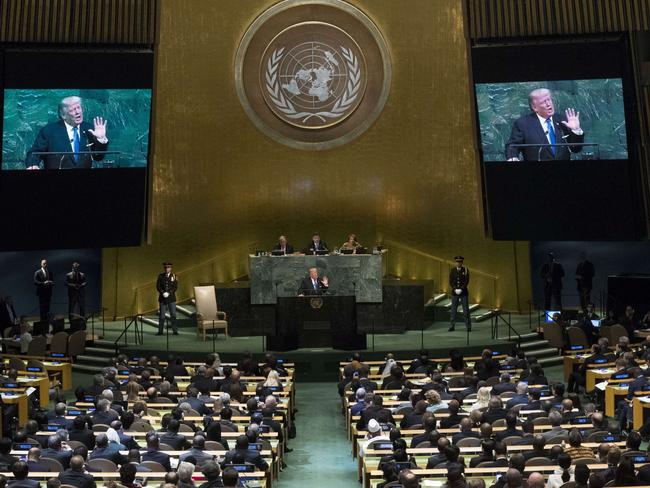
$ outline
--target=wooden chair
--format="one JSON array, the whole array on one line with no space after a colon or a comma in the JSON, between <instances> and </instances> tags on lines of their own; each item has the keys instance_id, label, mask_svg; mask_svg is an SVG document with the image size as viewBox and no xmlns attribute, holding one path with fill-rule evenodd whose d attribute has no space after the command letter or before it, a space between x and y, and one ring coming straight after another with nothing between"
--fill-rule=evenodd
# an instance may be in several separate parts
<instances>
[{"instance_id":1,"label":"wooden chair","mask_svg":"<svg viewBox=\"0 0 650 488\"><path fill-rule=\"evenodd\" d=\"M215 441L205 441L205 450L212 451L221 451L226 450L224 446L219 442Z\"/></svg>"},{"instance_id":2,"label":"wooden chair","mask_svg":"<svg viewBox=\"0 0 650 488\"><path fill-rule=\"evenodd\" d=\"M628 336L628 332L621 324L615 324L610 327L609 334L610 345L615 345L618 341L620 337L624 336ZM630 338L631 341L634 338Z\"/></svg>"},{"instance_id":3,"label":"wooden chair","mask_svg":"<svg viewBox=\"0 0 650 488\"><path fill-rule=\"evenodd\" d=\"M31 356L45 356L47 347L47 340L45 336L35 336L29 344L28 349L26 355Z\"/></svg>"},{"instance_id":4,"label":"wooden chair","mask_svg":"<svg viewBox=\"0 0 650 488\"><path fill-rule=\"evenodd\" d=\"M50 352L55 353L67 355L68 343L68 333L61 331L53 335L51 340L50 347Z\"/></svg>"},{"instance_id":5,"label":"wooden chair","mask_svg":"<svg viewBox=\"0 0 650 488\"><path fill-rule=\"evenodd\" d=\"M526 462L526 466L547 466L552 464L551 460L549 458L545 457L533 457Z\"/></svg>"},{"instance_id":6,"label":"wooden chair","mask_svg":"<svg viewBox=\"0 0 650 488\"><path fill-rule=\"evenodd\" d=\"M543 326L543 335L544 339L548 341L550 347L557 349L562 349L564 346L564 340L563 336L562 329L558 324L554 323L545 323Z\"/></svg>"},{"instance_id":7,"label":"wooden chair","mask_svg":"<svg viewBox=\"0 0 650 488\"><path fill-rule=\"evenodd\" d=\"M588 341L585 333L582 329L578 327L573 326L567 328L567 333L569 345L573 346L578 344L584 348L589 348L589 341Z\"/></svg>"},{"instance_id":8,"label":"wooden chair","mask_svg":"<svg viewBox=\"0 0 650 488\"><path fill-rule=\"evenodd\" d=\"M588 458L590 457L581 457L583 458L578 458L574 460L572 460L572 464L575 466L582 465L580 464L585 464L594 463L598 460L594 457Z\"/></svg>"},{"instance_id":9,"label":"wooden chair","mask_svg":"<svg viewBox=\"0 0 650 488\"><path fill-rule=\"evenodd\" d=\"M114 472L118 471L117 465L112 461L108 459L98 458L89 460L87 464L93 471L102 472Z\"/></svg>"},{"instance_id":10,"label":"wooden chair","mask_svg":"<svg viewBox=\"0 0 650 488\"><path fill-rule=\"evenodd\" d=\"M467 438L460 439L456 444L457 447L480 447L482 442L481 439L470 437L465 437Z\"/></svg>"},{"instance_id":11,"label":"wooden chair","mask_svg":"<svg viewBox=\"0 0 650 488\"><path fill-rule=\"evenodd\" d=\"M144 462L140 462L141 466L147 467L149 469L154 472L167 472L167 469L160 464L160 463L153 461L142 461Z\"/></svg>"},{"instance_id":12,"label":"wooden chair","mask_svg":"<svg viewBox=\"0 0 650 488\"><path fill-rule=\"evenodd\" d=\"M507 446L510 445L519 443L522 439L522 437L520 436L508 436L501 441Z\"/></svg>"},{"instance_id":13,"label":"wooden chair","mask_svg":"<svg viewBox=\"0 0 650 488\"><path fill-rule=\"evenodd\" d=\"M202 335L202 340L206 341L206 331L211 330L215 334L219 330L223 330L226 338L228 338L228 325L226 313L218 310L216 296L216 292L214 286L196 286L194 289L195 300L197 313L196 312L197 322L197 337Z\"/></svg>"},{"instance_id":14,"label":"wooden chair","mask_svg":"<svg viewBox=\"0 0 650 488\"><path fill-rule=\"evenodd\" d=\"M86 330L79 330L71 334L68 339L68 353L70 357L75 357L84 353L86 344Z\"/></svg>"},{"instance_id":15,"label":"wooden chair","mask_svg":"<svg viewBox=\"0 0 650 488\"><path fill-rule=\"evenodd\" d=\"M52 458L45 457L41 457L38 463L47 468L47 472L63 472L63 467L61 463L57 460Z\"/></svg>"}]
</instances>

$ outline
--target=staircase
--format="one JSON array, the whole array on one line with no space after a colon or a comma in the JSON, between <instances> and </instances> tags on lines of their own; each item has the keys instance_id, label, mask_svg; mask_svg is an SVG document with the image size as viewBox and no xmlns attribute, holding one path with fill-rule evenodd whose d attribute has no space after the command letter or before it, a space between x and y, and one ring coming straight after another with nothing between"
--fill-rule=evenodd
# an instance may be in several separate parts
<instances>
[{"instance_id":1,"label":"staircase","mask_svg":"<svg viewBox=\"0 0 650 488\"><path fill-rule=\"evenodd\" d=\"M177 304L176 308L177 312L177 324L179 328L188 327L196 327L195 319L196 309L193 299L190 303L182 304L183 305ZM142 317L142 324L158 328L158 315L146 315ZM169 314L165 315L169 318Z\"/></svg>"},{"instance_id":2,"label":"staircase","mask_svg":"<svg viewBox=\"0 0 650 488\"><path fill-rule=\"evenodd\" d=\"M543 339L537 331L521 335L521 348L525 350L526 356L537 358L542 367L551 366L562 364L563 359L558 350L549 346L548 340Z\"/></svg>"},{"instance_id":3,"label":"staircase","mask_svg":"<svg viewBox=\"0 0 650 488\"><path fill-rule=\"evenodd\" d=\"M95 374L101 372L101 369L109 365L110 363L110 359L116 355L114 342L105 340L96 340L91 343L92 345L86 347L84 354L78 356L72 366L73 371L91 374Z\"/></svg>"},{"instance_id":4,"label":"staircase","mask_svg":"<svg viewBox=\"0 0 650 488\"><path fill-rule=\"evenodd\" d=\"M449 321L450 317L451 301L451 297L445 293L440 293L429 299L429 300L425 305L424 319L432 321ZM470 303L469 305L471 321L474 323L479 323L489 319L494 314L490 309L481 307L479 303ZM459 307L459 313L462 317L461 307Z\"/></svg>"}]
</instances>

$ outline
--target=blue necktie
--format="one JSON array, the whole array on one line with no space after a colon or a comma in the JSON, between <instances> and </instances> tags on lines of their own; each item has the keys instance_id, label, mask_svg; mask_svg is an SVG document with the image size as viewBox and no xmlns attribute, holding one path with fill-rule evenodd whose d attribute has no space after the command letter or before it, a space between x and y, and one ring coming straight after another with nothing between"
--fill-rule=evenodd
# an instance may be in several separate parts
<instances>
[{"instance_id":1,"label":"blue necktie","mask_svg":"<svg viewBox=\"0 0 650 488\"><path fill-rule=\"evenodd\" d=\"M74 158L75 162L78 162L79 160L80 140L79 138L78 127L74 127L73 130L73 144Z\"/></svg>"},{"instance_id":2,"label":"blue necktie","mask_svg":"<svg viewBox=\"0 0 650 488\"><path fill-rule=\"evenodd\" d=\"M552 118L548 118L546 121L548 132L550 142L552 146L551 147L551 151L554 156L555 156L556 152L556 140L552 122Z\"/></svg>"},{"instance_id":3,"label":"blue necktie","mask_svg":"<svg viewBox=\"0 0 650 488\"><path fill-rule=\"evenodd\" d=\"M317 281L315 280L314 279L313 284L314 290L317 291Z\"/></svg>"}]
</instances>

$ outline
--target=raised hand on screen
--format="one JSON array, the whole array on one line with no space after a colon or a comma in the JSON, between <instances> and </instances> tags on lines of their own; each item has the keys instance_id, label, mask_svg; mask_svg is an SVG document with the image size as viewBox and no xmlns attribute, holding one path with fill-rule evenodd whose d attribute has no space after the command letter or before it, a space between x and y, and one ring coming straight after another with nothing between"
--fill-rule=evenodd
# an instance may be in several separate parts
<instances>
[{"instance_id":1,"label":"raised hand on screen","mask_svg":"<svg viewBox=\"0 0 650 488\"><path fill-rule=\"evenodd\" d=\"M96 117L93 119L94 125L94 129L87 130L95 137L99 140L103 140L106 139L106 131L107 121L100 117Z\"/></svg>"},{"instance_id":2,"label":"raised hand on screen","mask_svg":"<svg viewBox=\"0 0 650 488\"><path fill-rule=\"evenodd\" d=\"M566 121L562 121L561 123L568 128L573 131L579 131L580 127L579 112L576 112L573 108L569 108L565 110Z\"/></svg>"},{"instance_id":3,"label":"raised hand on screen","mask_svg":"<svg viewBox=\"0 0 650 488\"><path fill-rule=\"evenodd\" d=\"M328 280L327 276L325 276L322 278L322 282L325 287L328 287Z\"/></svg>"}]
</instances>

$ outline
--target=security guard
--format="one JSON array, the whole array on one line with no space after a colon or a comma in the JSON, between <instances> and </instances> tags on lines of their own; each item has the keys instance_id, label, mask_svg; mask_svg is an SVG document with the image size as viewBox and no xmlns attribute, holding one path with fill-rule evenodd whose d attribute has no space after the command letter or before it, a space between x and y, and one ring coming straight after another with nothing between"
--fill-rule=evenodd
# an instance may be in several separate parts
<instances>
[{"instance_id":1,"label":"security guard","mask_svg":"<svg viewBox=\"0 0 650 488\"><path fill-rule=\"evenodd\" d=\"M451 312L450 310L451 319L451 323L448 331L454 331L455 327L458 304L461 303L465 319L465 323L468 331L471 331L470 313L468 299L468 286L470 277L469 270L463 266L464 259L463 256L456 256L454 259L456 263L456 267L451 270L449 276L449 282L452 295Z\"/></svg>"},{"instance_id":2,"label":"security guard","mask_svg":"<svg viewBox=\"0 0 650 488\"><path fill-rule=\"evenodd\" d=\"M164 261L163 266L165 271L158 275L156 287L159 294L159 323L157 335L163 335L164 323L167 310L170 315L173 334L178 335L176 319L176 297L175 293L177 289L177 278L172 272L172 263Z\"/></svg>"}]
</instances>

